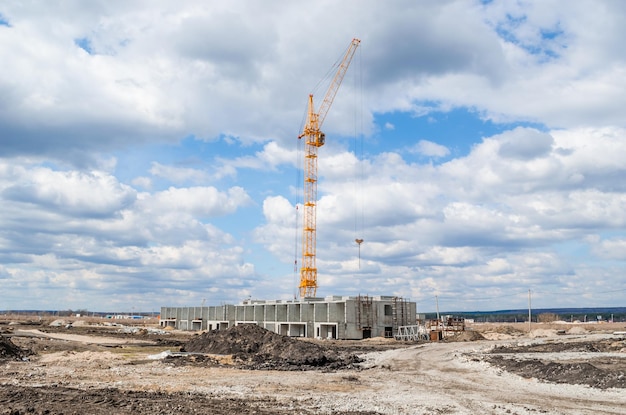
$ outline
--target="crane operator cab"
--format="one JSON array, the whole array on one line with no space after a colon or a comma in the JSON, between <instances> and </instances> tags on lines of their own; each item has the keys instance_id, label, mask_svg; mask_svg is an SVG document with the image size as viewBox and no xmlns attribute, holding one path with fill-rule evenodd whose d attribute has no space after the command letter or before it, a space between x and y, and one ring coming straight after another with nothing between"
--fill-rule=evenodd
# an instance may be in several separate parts
<instances>
[{"instance_id":1,"label":"crane operator cab","mask_svg":"<svg viewBox=\"0 0 626 415\"><path fill-rule=\"evenodd\" d=\"M321 132L320 132L317 145L319 146L323 146L325 143L325 133Z\"/></svg>"}]
</instances>

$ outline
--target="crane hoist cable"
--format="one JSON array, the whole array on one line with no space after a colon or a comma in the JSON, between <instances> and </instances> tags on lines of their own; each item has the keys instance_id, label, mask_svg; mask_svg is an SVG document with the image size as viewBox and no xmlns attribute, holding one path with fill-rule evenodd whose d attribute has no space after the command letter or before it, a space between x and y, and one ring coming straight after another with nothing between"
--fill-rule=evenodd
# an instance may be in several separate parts
<instances>
[{"instance_id":1,"label":"crane hoist cable","mask_svg":"<svg viewBox=\"0 0 626 415\"><path fill-rule=\"evenodd\" d=\"M305 138L304 165L303 219L302 263L300 270L300 279L299 290L301 298L316 297L317 286L316 247L316 214L318 170L318 149L325 144L325 134L320 130L351 62L355 52L360 43L359 39L354 38L347 49L321 104L319 110L315 110L313 94L309 95L307 118L303 131L298 138Z\"/></svg>"},{"instance_id":2,"label":"crane hoist cable","mask_svg":"<svg viewBox=\"0 0 626 415\"><path fill-rule=\"evenodd\" d=\"M363 188L364 175L363 138L363 119L362 115L363 105L363 95L359 93L360 102L356 105L361 109L355 112L354 151L356 162L357 174L358 178L355 181L355 213L355 221L354 225L355 241L358 247L358 268L361 269L361 245L364 241L363 237L359 235L363 232L364 220L364 211ZM358 65L359 76L355 78L355 90L362 91L362 65L359 58Z\"/></svg>"}]
</instances>

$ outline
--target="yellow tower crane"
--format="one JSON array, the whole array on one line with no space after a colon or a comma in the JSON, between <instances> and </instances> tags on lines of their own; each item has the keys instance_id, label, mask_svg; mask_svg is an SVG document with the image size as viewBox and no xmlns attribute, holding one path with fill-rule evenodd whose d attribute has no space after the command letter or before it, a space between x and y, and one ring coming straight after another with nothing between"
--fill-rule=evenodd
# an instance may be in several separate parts
<instances>
[{"instance_id":1,"label":"yellow tower crane","mask_svg":"<svg viewBox=\"0 0 626 415\"><path fill-rule=\"evenodd\" d=\"M301 298L316 297L317 286L316 249L316 215L318 168L318 148L325 144L325 135L320 129L322 125L360 42L360 40L355 38L351 42L341 62L318 111L314 109L313 94L309 95L307 120L302 133L298 138L305 138L304 179L304 198L302 260L299 289Z\"/></svg>"}]
</instances>

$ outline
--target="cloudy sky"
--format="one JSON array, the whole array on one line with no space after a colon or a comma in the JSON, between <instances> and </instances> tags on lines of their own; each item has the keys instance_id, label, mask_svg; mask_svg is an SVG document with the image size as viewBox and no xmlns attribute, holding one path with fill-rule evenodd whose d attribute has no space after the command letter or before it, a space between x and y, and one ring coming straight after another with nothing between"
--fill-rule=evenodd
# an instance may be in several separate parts
<instances>
[{"instance_id":1,"label":"cloudy sky","mask_svg":"<svg viewBox=\"0 0 626 415\"><path fill-rule=\"evenodd\" d=\"M301 244L302 148L299 140L309 92L321 102L326 90L325 77L355 37L362 41L325 122L326 145L320 149L317 258L319 295L397 295L416 301L420 312L434 311L436 298L441 310L462 311L526 308L530 289L533 307L626 306L626 109L626 2L616 0L540 1L322 1L306 3L285 1L149 1L0 1L0 309L85 309L97 311L158 310L160 306L218 304L246 299L292 299L297 291ZM364 239L359 253L355 238Z\"/></svg>"}]
</instances>

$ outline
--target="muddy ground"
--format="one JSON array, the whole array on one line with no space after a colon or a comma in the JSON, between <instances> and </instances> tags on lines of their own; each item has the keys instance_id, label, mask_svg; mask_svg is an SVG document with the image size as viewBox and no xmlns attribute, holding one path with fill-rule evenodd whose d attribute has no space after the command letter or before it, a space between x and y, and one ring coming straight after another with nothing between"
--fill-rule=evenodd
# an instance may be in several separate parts
<instances>
[{"instance_id":1,"label":"muddy ground","mask_svg":"<svg viewBox=\"0 0 626 415\"><path fill-rule=\"evenodd\" d=\"M466 332L442 342L406 343L388 339L371 339L360 341L313 341L283 337L254 326L237 326L228 331L197 334L158 330L155 324L132 328L132 323L113 325L98 320L68 324L35 319L30 321L0 321L0 414L178 414L182 413L241 414L478 414L622 414L626 403L626 338L622 333L626 325L535 325L531 333L522 325L477 325Z\"/></svg>"}]
</instances>

